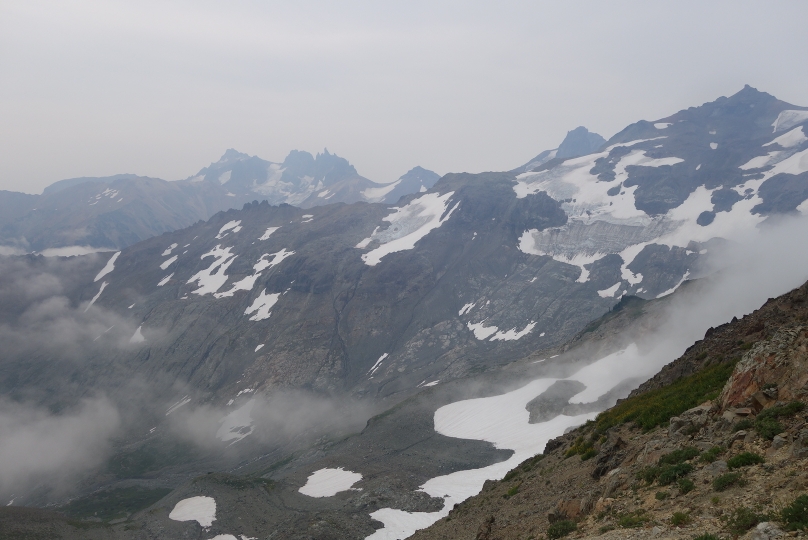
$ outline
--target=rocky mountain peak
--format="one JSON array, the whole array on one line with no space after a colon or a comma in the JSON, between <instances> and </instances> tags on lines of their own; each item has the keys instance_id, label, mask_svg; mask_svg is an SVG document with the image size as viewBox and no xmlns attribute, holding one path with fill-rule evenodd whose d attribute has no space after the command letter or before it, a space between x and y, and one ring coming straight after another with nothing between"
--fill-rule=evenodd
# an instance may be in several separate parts
<instances>
[{"instance_id":1,"label":"rocky mountain peak","mask_svg":"<svg viewBox=\"0 0 808 540\"><path fill-rule=\"evenodd\" d=\"M580 126L568 132L558 149L555 156L557 158L569 158L581 156L592 153L598 150L606 141L602 136L596 133L590 132L584 126Z\"/></svg>"},{"instance_id":2,"label":"rocky mountain peak","mask_svg":"<svg viewBox=\"0 0 808 540\"><path fill-rule=\"evenodd\" d=\"M221 164L226 163L237 161L242 161L250 158L249 154L242 153L230 147L222 156L217 163Z\"/></svg>"}]
</instances>

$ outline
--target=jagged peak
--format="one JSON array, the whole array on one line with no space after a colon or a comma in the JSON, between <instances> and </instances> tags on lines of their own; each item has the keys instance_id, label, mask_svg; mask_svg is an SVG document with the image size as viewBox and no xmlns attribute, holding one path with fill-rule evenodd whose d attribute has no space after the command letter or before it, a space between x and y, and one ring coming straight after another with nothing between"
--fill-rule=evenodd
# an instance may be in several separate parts
<instances>
[{"instance_id":1,"label":"jagged peak","mask_svg":"<svg viewBox=\"0 0 808 540\"><path fill-rule=\"evenodd\" d=\"M224 153L217 163L223 163L235 161L241 161L252 157L247 154L239 152L231 147Z\"/></svg>"}]
</instances>

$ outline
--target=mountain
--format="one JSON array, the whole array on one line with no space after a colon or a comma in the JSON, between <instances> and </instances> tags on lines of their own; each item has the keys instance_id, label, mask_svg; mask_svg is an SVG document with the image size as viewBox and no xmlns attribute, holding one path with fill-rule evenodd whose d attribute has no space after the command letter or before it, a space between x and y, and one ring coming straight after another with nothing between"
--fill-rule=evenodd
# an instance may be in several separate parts
<instances>
[{"instance_id":1,"label":"mountain","mask_svg":"<svg viewBox=\"0 0 808 540\"><path fill-rule=\"evenodd\" d=\"M783 216L802 214L808 168L808 111L748 87L737 94L657 120L633 123L592 154L554 159L528 171L445 175L430 187L416 170L418 192L403 196L395 206L363 202L307 207L253 202L108 254L49 262L40 257L11 258L2 275L15 302L0 301L7 350L0 373L0 391L11 400L32 400L52 411L74 410L91 394L102 391L124 425L100 470L86 476L77 494L139 488L151 490L147 512L130 512L141 531L171 530L173 535L201 534L200 526L168 517L178 504L195 496L218 500L216 534L256 535L268 523L286 537L357 538L399 534L394 527L442 520L451 508L541 449L545 442L605 410L672 359L678 343L644 364L636 357L655 342L635 343L666 318L663 307L683 298L692 303L720 285L727 245L756 235ZM306 157L301 152L277 167L278 183L312 187L308 199L342 182L358 182L352 168L330 154ZM247 194L271 181L256 176L266 163L231 151L186 184ZM15 504L63 503L65 498L43 481L21 495ZM322 495L328 483L349 485L337 495ZM549 419L559 400L576 406ZM60 302L44 300L47 291L59 289ZM362 492L350 491L360 474Z\"/></svg>"},{"instance_id":2,"label":"mountain","mask_svg":"<svg viewBox=\"0 0 808 540\"><path fill-rule=\"evenodd\" d=\"M285 204L306 208L339 202L351 203L360 201L394 203L403 196L429 189L438 180L439 175L417 166L391 184L377 184L359 175L354 167L345 159L325 151L314 156L306 152L292 151L281 164L273 163L229 149L219 161L201 170L187 181L194 183L205 181L221 185L240 196L263 199L274 205Z\"/></svg>"},{"instance_id":3,"label":"mountain","mask_svg":"<svg viewBox=\"0 0 808 540\"><path fill-rule=\"evenodd\" d=\"M418 166L393 184L380 185L361 177L346 160L325 151L315 157L306 152L292 151L282 164L273 163L229 149L219 160L183 181L172 182L129 174L106 177L84 177L61 180L47 187L40 196L0 191L0 243L6 252L42 251L49 253L70 255L125 247L162 233L186 227L200 220L206 220L219 211L235 208L254 200L267 200L273 204L290 204L306 208L339 202L351 203L363 200L392 203L402 196L433 185L439 176Z\"/></svg>"},{"instance_id":4,"label":"mountain","mask_svg":"<svg viewBox=\"0 0 808 540\"><path fill-rule=\"evenodd\" d=\"M580 126L568 132L561 144L557 149L545 150L531 160L526 164L515 170L519 172L529 172L538 168L553 159L563 159L577 157L593 153L603 146L607 142L603 137L595 133L589 132L584 126Z\"/></svg>"}]
</instances>

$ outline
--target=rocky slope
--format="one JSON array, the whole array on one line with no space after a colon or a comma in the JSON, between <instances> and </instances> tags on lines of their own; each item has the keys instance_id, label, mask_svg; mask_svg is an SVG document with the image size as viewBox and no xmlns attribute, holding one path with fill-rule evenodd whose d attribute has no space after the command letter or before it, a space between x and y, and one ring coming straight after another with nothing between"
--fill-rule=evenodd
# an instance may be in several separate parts
<instances>
[{"instance_id":1,"label":"rocky slope","mask_svg":"<svg viewBox=\"0 0 808 540\"><path fill-rule=\"evenodd\" d=\"M806 410L808 399L808 330L808 283L741 319L709 330L705 337L631 396L586 425L548 443L545 453L525 461L501 481L487 483L481 494L458 505L443 521L415 534L414 539L599 538L692 538L701 534L756 538L784 538L786 529L800 530L808 525L805 502L784 514L808 488L808 428Z\"/></svg>"}]
</instances>

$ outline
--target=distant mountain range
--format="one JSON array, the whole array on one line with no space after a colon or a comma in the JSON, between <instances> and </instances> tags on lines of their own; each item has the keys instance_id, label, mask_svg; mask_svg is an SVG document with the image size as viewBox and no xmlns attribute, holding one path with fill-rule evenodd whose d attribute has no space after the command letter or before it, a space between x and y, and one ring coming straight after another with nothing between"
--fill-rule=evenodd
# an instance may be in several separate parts
<instances>
[{"instance_id":1,"label":"distant mountain range","mask_svg":"<svg viewBox=\"0 0 808 540\"><path fill-rule=\"evenodd\" d=\"M361 176L348 161L327 151L315 156L303 151L292 151L282 163L274 163L230 149L217 161L185 180L172 182L129 174L106 177L82 177L58 181L48 186L40 196L0 190L0 253L43 252L47 254L71 255L101 250L118 249L162 233L186 227L200 220L206 220L219 211L238 208L249 202L266 200L274 205L287 204L305 208L340 202L348 204L361 201L393 204L402 196L431 188L440 176L418 166L390 184L377 184Z\"/></svg>"}]
</instances>

